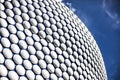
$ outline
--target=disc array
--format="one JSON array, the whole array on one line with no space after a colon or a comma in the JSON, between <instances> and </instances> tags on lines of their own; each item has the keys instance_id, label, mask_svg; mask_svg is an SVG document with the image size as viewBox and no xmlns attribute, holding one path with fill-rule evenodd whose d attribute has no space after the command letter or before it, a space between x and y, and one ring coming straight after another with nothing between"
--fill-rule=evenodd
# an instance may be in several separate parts
<instances>
[{"instance_id":1,"label":"disc array","mask_svg":"<svg viewBox=\"0 0 120 80\"><path fill-rule=\"evenodd\" d=\"M54 0L0 0L0 80L105 80L107 79L103 60L99 49L94 39L91 35L91 34L85 26L77 16L71 11L62 3L61 2L57 2Z\"/></svg>"}]
</instances>

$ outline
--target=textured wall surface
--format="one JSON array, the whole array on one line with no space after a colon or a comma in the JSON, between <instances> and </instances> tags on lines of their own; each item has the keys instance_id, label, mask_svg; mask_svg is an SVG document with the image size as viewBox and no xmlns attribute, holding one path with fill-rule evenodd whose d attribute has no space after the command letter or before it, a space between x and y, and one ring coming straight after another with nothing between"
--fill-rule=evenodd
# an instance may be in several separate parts
<instances>
[{"instance_id":1,"label":"textured wall surface","mask_svg":"<svg viewBox=\"0 0 120 80\"><path fill-rule=\"evenodd\" d=\"M0 2L0 80L42 80L43 79L58 80L107 80L107 78L103 60L99 49L94 39L91 34L85 26L78 17L63 4L61 2L57 2L53 0L4 0L6 1L2 0Z\"/></svg>"}]
</instances>

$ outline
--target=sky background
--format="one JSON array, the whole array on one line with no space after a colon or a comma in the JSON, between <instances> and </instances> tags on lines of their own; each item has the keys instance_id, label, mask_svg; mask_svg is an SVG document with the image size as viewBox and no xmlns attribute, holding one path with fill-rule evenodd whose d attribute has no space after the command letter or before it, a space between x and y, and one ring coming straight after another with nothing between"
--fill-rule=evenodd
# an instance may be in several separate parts
<instances>
[{"instance_id":1,"label":"sky background","mask_svg":"<svg viewBox=\"0 0 120 80\"><path fill-rule=\"evenodd\" d=\"M83 22L88 28L94 37L101 51L104 61L107 73L108 79L109 80L120 80L120 0L62 0L62 2L70 8Z\"/></svg>"}]
</instances>

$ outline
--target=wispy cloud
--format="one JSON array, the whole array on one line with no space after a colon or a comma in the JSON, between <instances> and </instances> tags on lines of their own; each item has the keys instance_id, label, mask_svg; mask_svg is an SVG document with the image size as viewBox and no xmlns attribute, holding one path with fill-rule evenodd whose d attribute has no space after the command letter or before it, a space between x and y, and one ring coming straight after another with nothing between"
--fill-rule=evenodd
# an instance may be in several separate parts
<instances>
[{"instance_id":1,"label":"wispy cloud","mask_svg":"<svg viewBox=\"0 0 120 80\"><path fill-rule=\"evenodd\" d=\"M114 4L113 1L114 0L103 0L102 5L103 8L105 12L111 19L114 23L112 24L112 28L116 30L120 30L120 18L118 17L120 17L116 11L115 10L116 5L112 5Z\"/></svg>"},{"instance_id":2,"label":"wispy cloud","mask_svg":"<svg viewBox=\"0 0 120 80\"><path fill-rule=\"evenodd\" d=\"M68 2L66 4L69 8L70 9L74 12L77 10L72 6L72 3Z\"/></svg>"},{"instance_id":3,"label":"wispy cloud","mask_svg":"<svg viewBox=\"0 0 120 80\"><path fill-rule=\"evenodd\" d=\"M110 9L112 8L112 0L103 0L102 5L103 8L105 12L110 18L115 19L119 16L117 14L114 10Z\"/></svg>"},{"instance_id":4,"label":"wispy cloud","mask_svg":"<svg viewBox=\"0 0 120 80\"><path fill-rule=\"evenodd\" d=\"M119 16L115 13L111 13L110 11L106 10L105 11L110 18L115 19Z\"/></svg>"}]
</instances>

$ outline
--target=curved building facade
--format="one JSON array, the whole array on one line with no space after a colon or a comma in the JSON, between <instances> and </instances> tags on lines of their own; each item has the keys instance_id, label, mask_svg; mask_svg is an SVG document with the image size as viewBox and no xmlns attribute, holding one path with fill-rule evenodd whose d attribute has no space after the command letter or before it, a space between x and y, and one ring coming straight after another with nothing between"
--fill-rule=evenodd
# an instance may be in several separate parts
<instances>
[{"instance_id":1,"label":"curved building facade","mask_svg":"<svg viewBox=\"0 0 120 80\"><path fill-rule=\"evenodd\" d=\"M86 27L76 15L66 7L63 3L55 1L56 0L0 0L0 80L107 80L107 78L106 71L104 66L104 62L102 58L101 53L97 45L97 44L91 34Z\"/></svg>"}]
</instances>

